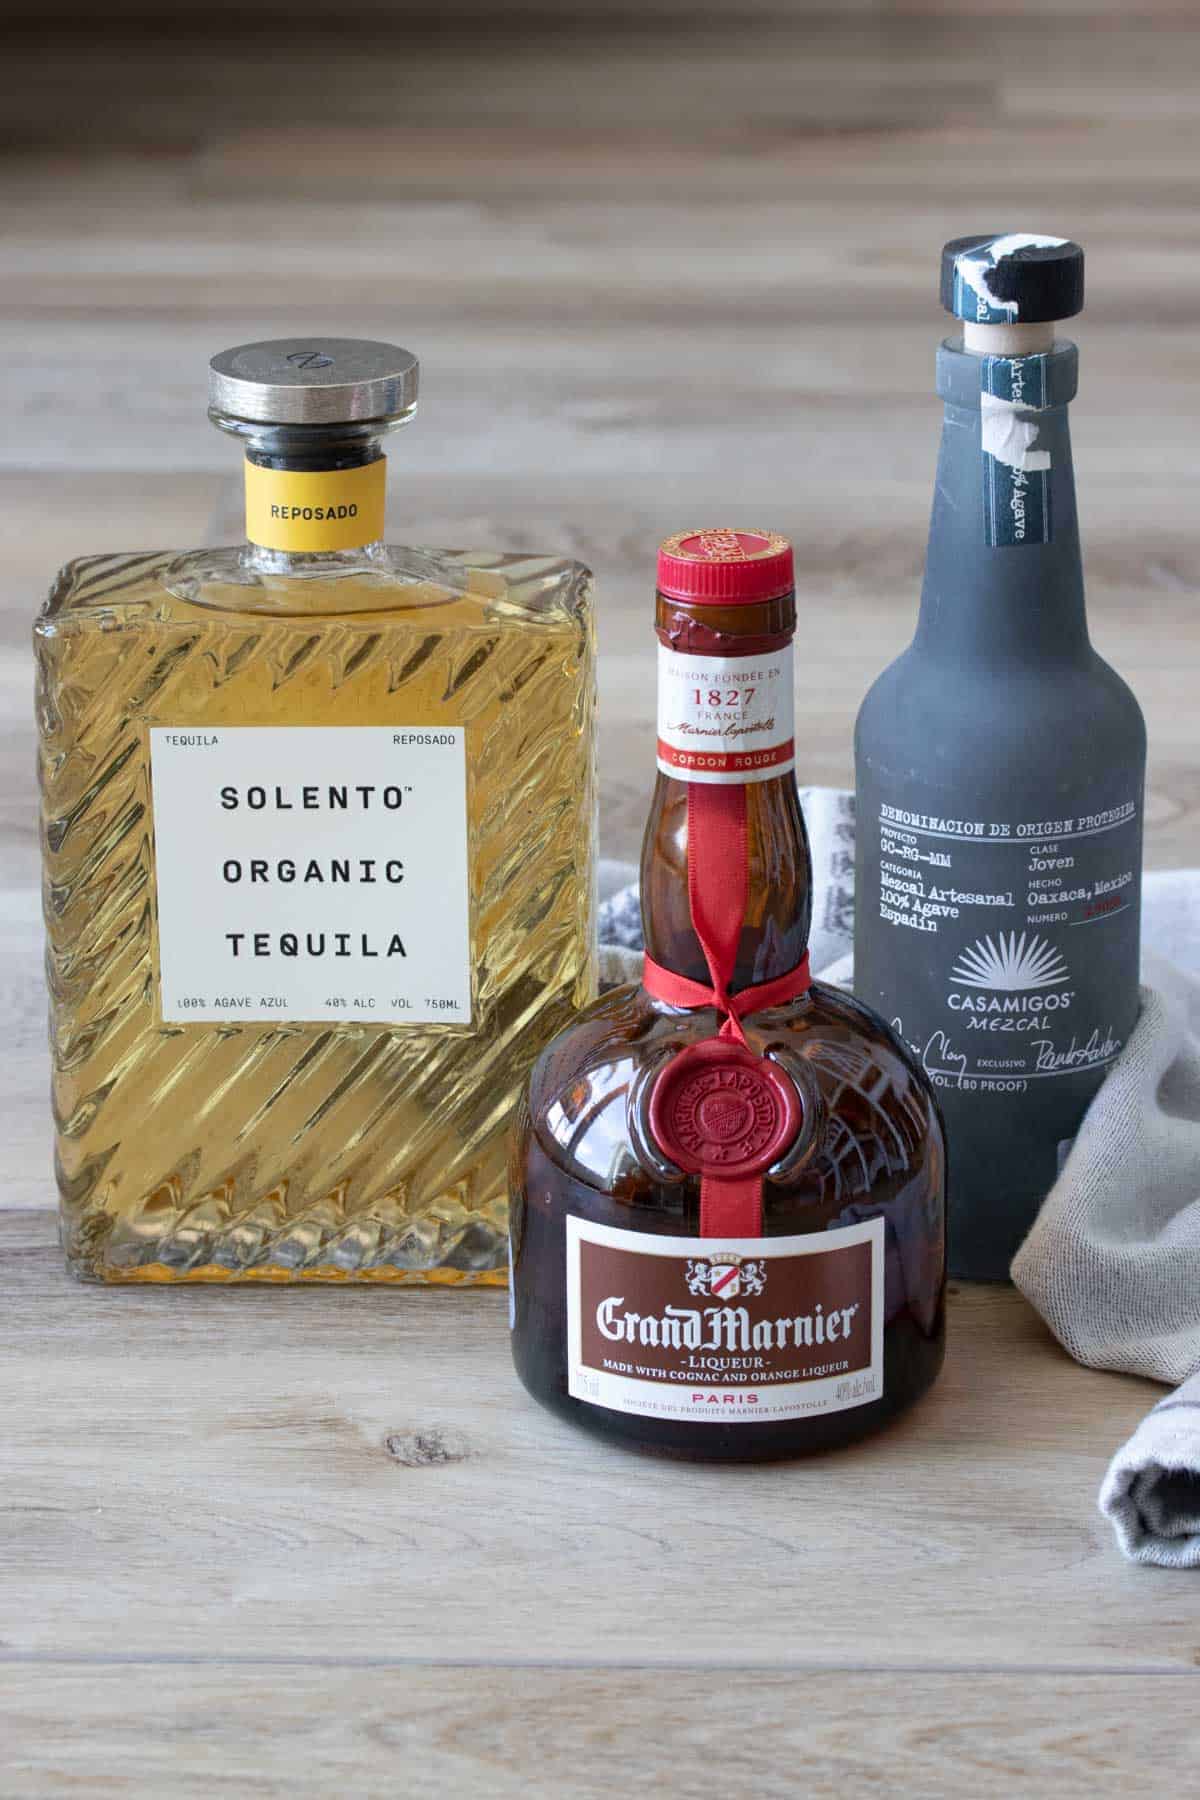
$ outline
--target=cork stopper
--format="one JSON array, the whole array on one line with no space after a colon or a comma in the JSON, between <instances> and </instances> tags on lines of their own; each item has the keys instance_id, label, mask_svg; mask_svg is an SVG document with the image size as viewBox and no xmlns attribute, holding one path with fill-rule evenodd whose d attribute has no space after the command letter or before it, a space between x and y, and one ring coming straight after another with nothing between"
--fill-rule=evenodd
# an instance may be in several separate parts
<instances>
[{"instance_id":1,"label":"cork stopper","mask_svg":"<svg viewBox=\"0 0 1200 1800\"><path fill-rule=\"evenodd\" d=\"M1078 315L1084 305L1084 253L1079 245L1071 240L1030 233L1000 234L953 239L944 246L941 259L940 295L943 308L966 323L1011 326L1050 323Z\"/></svg>"}]
</instances>

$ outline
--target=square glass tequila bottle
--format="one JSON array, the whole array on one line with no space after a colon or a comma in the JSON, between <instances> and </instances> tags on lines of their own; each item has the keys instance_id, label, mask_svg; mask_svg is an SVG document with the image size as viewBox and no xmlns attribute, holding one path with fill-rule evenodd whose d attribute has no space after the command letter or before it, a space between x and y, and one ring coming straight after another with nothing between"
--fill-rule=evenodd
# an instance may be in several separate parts
<instances>
[{"instance_id":1,"label":"square glass tequila bottle","mask_svg":"<svg viewBox=\"0 0 1200 1800\"><path fill-rule=\"evenodd\" d=\"M415 412L416 359L386 344L307 339L246 346L213 359L210 416L246 447L247 542L242 548L84 558L64 568L35 626L48 974L62 1236L71 1269L98 1281L332 1280L502 1282L505 1256L505 1137L513 1102L534 1056L594 993L594 649L587 569L557 558L399 549L383 544L384 436Z\"/></svg>"}]
</instances>

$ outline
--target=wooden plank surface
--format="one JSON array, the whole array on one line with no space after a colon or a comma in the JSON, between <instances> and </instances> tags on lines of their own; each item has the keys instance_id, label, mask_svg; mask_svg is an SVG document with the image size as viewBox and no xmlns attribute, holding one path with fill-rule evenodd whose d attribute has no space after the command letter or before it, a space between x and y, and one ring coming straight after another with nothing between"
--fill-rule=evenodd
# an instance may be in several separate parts
<instances>
[{"instance_id":1,"label":"wooden plank surface","mask_svg":"<svg viewBox=\"0 0 1200 1800\"><path fill-rule=\"evenodd\" d=\"M710 1791L716 1763L729 1792L962 1794L968 1781L1028 1793L1106 1793L1134 1767L1185 1780L1196 1751L1200 1608L1186 1577L1121 1565L1093 1500L1107 1451L1139 1419L1155 1391L1146 1383L1076 1369L1013 1291L987 1287L953 1294L947 1375L918 1411L872 1443L807 1464L740 1470L675 1465L596 1445L527 1402L508 1364L502 1295L104 1291L75 1287L62 1271L44 1211L0 1220L5 1287L4 1582L0 1597L0 1786L3 1792L335 1792L517 1793L618 1794L637 1784L684 1796Z\"/></svg>"},{"instance_id":2,"label":"wooden plank surface","mask_svg":"<svg viewBox=\"0 0 1200 1800\"><path fill-rule=\"evenodd\" d=\"M75 1285L60 1268L50 1216L39 1211L0 1218L6 1280L6 1371L18 1403L5 1417L5 1508L15 1554L7 1566L0 1637L9 1658L221 1662L225 1659L677 1666L682 1668L1078 1670L1150 1674L1196 1667L1200 1598L1180 1577L1122 1566L1093 1503L1107 1454L1152 1403L1150 1384L1077 1369L1013 1291L965 1287L954 1296L947 1372L924 1404L885 1434L832 1458L741 1470L673 1464L600 1445L529 1404L509 1365L502 1293L208 1290L114 1292Z\"/></svg>"},{"instance_id":3,"label":"wooden plank surface","mask_svg":"<svg viewBox=\"0 0 1200 1800\"><path fill-rule=\"evenodd\" d=\"M908 638L916 605L939 421L932 389L937 248L953 233L1025 223L1078 236L1090 257L1076 445L1093 635L1142 698L1152 739L1146 849L1151 866L1200 865L1200 790L1194 702L1200 660L1195 211L1197 24L1185 8L1111 8L1096 21L982 1L968 8L857 5L828 18L773 5L710 13L631 9L618 28L587 9L538 28L531 13L400 38L120 34L14 39L0 69L0 340L9 428L0 445L0 1118L7 1152L0 1204L0 1533L0 1792L42 1794L667 1792L1115 1793L1194 1778L1200 1599L1187 1577L1124 1566L1093 1504L1104 1462L1156 1396L1148 1384L1076 1369L1011 1291L958 1291L945 1380L919 1411L874 1443L812 1464L737 1472L668 1466L592 1445L528 1404L509 1371L501 1296L478 1294L107 1293L68 1284L53 1246L27 643L29 618L56 564L79 551L194 543L234 532L236 451L204 421L203 365L225 343L311 328L396 338L423 356L423 417L392 449L391 532L413 542L563 548L599 573L604 848L632 855L646 798L654 671L647 632L653 544L684 524L743 517L791 532L799 550L804 659L799 714L803 780L848 783L852 718L866 684Z\"/></svg>"},{"instance_id":4,"label":"wooden plank surface","mask_svg":"<svg viewBox=\"0 0 1200 1800\"><path fill-rule=\"evenodd\" d=\"M812 1683L775 1670L711 1674L655 1667L567 1669L551 1664L520 1669L286 1665L208 1667L155 1663L67 1668L39 1663L0 1678L0 1720L20 1734L0 1756L8 1796L45 1792L161 1796L378 1796L416 1793L456 1800L523 1800L533 1790L572 1800L611 1800L643 1792L706 1800L716 1792L777 1800L839 1800L875 1793L948 1800L1008 1793L1078 1800L1120 1791L1126 1769L1148 1769L1160 1790L1190 1793L1200 1749L1194 1674L1171 1677L925 1674L827 1673ZM109 1772L101 1787L94 1777L99 1763ZM129 1706L136 1691L147 1710Z\"/></svg>"}]
</instances>

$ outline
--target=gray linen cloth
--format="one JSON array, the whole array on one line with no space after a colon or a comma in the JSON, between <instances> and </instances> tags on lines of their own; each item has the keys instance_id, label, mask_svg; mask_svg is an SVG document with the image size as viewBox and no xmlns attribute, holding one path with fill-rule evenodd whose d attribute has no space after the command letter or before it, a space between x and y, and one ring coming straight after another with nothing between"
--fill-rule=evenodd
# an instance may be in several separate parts
<instances>
[{"instance_id":1,"label":"gray linen cloth","mask_svg":"<svg viewBox=\"0 0 1200 1800\"><path fill-rule=\"evenodd\" d=\"M1083 1363L1181 1385L1152 1411L1114 1458L1101 1489L1100 1509L1111 1520L1123 1552L1132 1560L1174 1567L1200 1567L1200 978L1153 947L1165 942L1195 966L1200 932L1200 870L1145 879L1142 1019L1128 1045L1090 1107L1062 1171L1014 1262L1013 1279L1070 1353Z\"/></svg>"},{"instance_id":2,"label":"gray linen cloth","mask_svg":"<svg viewBox=\"0 0 1200 1800\"><path fill-rule=\"evenodd\" d=\"M1177 1388L1154 1409L1112 1461L1098 1500L1127 1558L1172 1567L1200 1567L1200 870L1147 875L1143 911L1143 1011L1137 1030L1089 1109L1057 1181L1012 1267L1013 1279L1072 1356L1091 1366L1147 1376ZM801 789L814 861L813 969L823 980L848 987L852 980L853 872L853 799L839 789ZM622 863L601 864L601 978L610 983L638 978L642 932L634 866Z\"/></svg>"}]
</instances>

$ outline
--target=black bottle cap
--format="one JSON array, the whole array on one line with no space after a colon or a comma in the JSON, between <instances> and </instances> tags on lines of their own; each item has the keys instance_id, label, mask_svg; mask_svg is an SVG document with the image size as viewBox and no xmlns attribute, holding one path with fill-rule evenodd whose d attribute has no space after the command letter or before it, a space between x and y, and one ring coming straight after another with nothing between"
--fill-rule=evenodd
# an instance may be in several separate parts
<instances>
[{"instance_id":1,"label":"black bottle cap","mask_svg":"<svg viewBox=\"0 0 1200 1800\"><path fill-rule=\"evenodd\" d=\"M942 250L940 292L942 306L957 317L971 322L993 324L1035 323L1067 319L1082 311L1084 300L1084 253L1076 242L1029 233L962 237L948 242Z\"/></svg>"}]
</instances>

